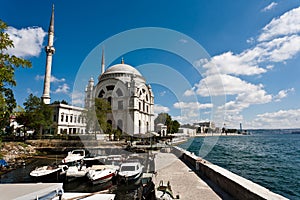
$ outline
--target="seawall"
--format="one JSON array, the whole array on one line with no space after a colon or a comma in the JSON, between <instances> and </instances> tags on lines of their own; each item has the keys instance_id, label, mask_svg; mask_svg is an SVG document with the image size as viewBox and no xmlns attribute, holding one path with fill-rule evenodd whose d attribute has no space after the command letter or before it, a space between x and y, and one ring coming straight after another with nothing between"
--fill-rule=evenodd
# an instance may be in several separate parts
<instances>
[{"instance_id":1,"label":"seawall","mask_svg":"<svg viewBox=\"0 0 300 200\"><path fill-rule=\"evenodd\" d=\"M207 179L219 187L224 191L229 194L234 198L239 199L251 199L255 200L262 199L288 199L273 192L268 189L257 184L233 173L225 169L211 163L185 150L175 146L172 148L172 152L179 158L193 169L194 169L196 173L205 179Z\"/></svg>"}]
</instances>

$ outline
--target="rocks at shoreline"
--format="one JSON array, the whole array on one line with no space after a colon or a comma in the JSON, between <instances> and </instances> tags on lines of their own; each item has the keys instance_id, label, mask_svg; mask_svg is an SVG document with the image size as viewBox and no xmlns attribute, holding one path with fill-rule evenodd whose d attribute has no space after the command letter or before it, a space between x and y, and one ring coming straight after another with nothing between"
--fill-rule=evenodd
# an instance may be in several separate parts
<instances>
[{"instance_id":1,"label":"rocks at shoreline","mask_svg":"<svg viewBox=\"0 0 300 200\"><path fill-rule=\"evenodd\" d=\"M1 153L3 156L3 158L9 165L14 164L14 165L17 164L24 162L24 158L25 159L34 155L37 153L34 147L30 145L24 144L26 143L16 142L5 142L3 143L2 144Z\"/></svg>"}]
</instances>

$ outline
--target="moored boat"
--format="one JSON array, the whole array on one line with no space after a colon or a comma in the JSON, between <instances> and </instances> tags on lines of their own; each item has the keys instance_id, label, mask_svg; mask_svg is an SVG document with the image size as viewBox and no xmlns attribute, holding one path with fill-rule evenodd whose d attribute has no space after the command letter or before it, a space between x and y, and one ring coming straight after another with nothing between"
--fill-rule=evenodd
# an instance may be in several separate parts
<instances>
[{"instance_id":1,"label":"moored boat","mask_svg":"<svg viewBox=\"0 0 300 200\"><path fill-rule=\"evenodd\" d=\"M85 156L85 150L83 149L78 149L74 150L70 152L68 152L68 154L62 161L62 163L68 164L69 163L76 162L82 160Z\"/></svg>"},{"instance_id":2,"label":"moored boat","mask_svg":"<svg viewBox=\"0 0 300 200\"><path fill-rule=\"evenodd\" d=\"M93 166L92 166L87 174L87 176L91 181L94 184L98 184L107 182L111 180L112 180L112 178L116 176L117 172L117 167L110 165L95 165Z\"/></svg>"},{"instance_id":3,"label":"moored boat","mask_svg":"<svg viewBox=\"0 0 300 200\"><path fill-rule=\"evenodd\" d=\"M66 172L66 180L69 181L77 178L81 178L85 177L90 169L90 168L86 166L86 165L81 162L82 163L77 162L79 163L75 163L75 165L69 166L69 167Z\"/></svg>"},{"instance_id":4,"label":"moored boat","mask_svg":"<svg viewBox=\"0 0 300 200\"><path fill-rule=\"evenodd\" d=\"M30 176L31 176L37 180L40 181L44 182L48 182L54 180L59 180L64 173L67 168L67 166L65 165L48 165L46 166L38 167L34 170L30 172Z\"/></svg>"},{"instance_id":5,"label":"moored boat","mask_svg":"<svg viewBox=\"0 0 300 200\"><path fill-rule=\"evenodd\" d=\"M137 160L135 161L125 162L121 164L118 174L118 175L120 178L120 180L125 182L132 181L136 181L142 174L143 169L143 165Z\"/></svg>"}]
</instances>

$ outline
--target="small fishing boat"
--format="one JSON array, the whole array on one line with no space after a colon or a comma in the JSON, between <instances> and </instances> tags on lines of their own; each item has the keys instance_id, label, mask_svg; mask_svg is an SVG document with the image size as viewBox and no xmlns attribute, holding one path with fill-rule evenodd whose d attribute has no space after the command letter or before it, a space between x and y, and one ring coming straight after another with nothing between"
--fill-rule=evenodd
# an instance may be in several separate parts
<instances>
[{"instance_id":1,"label":"small fishing boat","mask_svg":"<svg viewBox=\"0 0 300 200\"><path fill-rule=\"evenodd\" d=\"M108 165L96 165L92 166L87 174L87 176L91 181L94 184L98 184L107 182L111 180L112 180L112 178L116 176L117 172L117 168L116 166Z\"/></svg>"},{"instance_id":2,"label":"small fishing boat","mask_svg":"<svg viewBox=\"0 0 300 200\"><path fill-rule=\"evenodd\" d=\"M121 181L125 181L126 182L131 181L135 181L142 175L143 167L144 167L138 160L134 160L136 161L125 162L121 164L120 169L118 173L118 177L119 176Z\"/></svg>"},{"instance_id":3,"label":"small fishing boat","mask_svg":"<svg viewBox=\"0 0 300 200\"><path fill-rule=\"evenodd\" d=\"M81 178L85 177L90 169L90 168L86 166L83 162L78 162L73 165L71 167L70 165L66 172L66 180L69 181L73 180L77 178Z\"/></svg>"},{"instance_id":4,"label":"small fishing boat","mask_svg":"<svg viewBox=\"0 0 300 200\"><path fill-rule=\"evenodd\" d=\"M62 161L62 163L66 163L64 164L75 162L82 160L85 156L85 150L83 149L78 149L68 152L68 154Z\"/></svg>"},{"instance_id":5,"label":"small fishing boat","mask_svg":"<svg viewBox=\"0 0 300 200\"><path fill-rule=\"evenodd\" d=\"M45 165L47 166L38 167L34 170L30 172L30 176L31 176L37 180L39 181L43 181L48 182L54 180L59 180L64 173L65 175L65 171L68 167L65 165Z\"/></svg>"}]
</instances>

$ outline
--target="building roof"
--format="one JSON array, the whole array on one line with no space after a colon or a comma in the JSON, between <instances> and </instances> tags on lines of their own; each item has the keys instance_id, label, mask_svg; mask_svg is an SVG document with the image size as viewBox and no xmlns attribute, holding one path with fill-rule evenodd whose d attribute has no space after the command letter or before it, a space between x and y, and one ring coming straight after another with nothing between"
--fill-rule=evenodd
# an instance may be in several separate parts
<instances>
[{"instance_id":1,"label":"building roof","mask_svg":"<svg viewBox=\"0 0 300 200\"><path fill-rule=\"evenodd\" d=\"M138 70L131 66L130 65L121 63L122 64L117 64L110 67L103 73L105 74L122 73L126 73L135 75L142 76Z\"/></svg>"}]
</instances>

